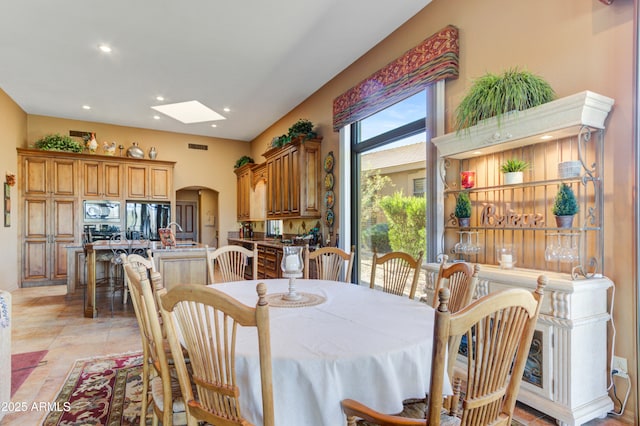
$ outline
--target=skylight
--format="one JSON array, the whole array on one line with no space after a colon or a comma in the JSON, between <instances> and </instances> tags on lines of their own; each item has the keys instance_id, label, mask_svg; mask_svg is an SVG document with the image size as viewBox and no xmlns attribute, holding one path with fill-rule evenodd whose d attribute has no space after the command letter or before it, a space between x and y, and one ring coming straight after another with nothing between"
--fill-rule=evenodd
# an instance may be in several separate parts
<instances>
[{"instance_id":1,"label":"skylight","mask_svg":"<svg viewBox=\"0 0 640 426\"><path fill-rule=\"evenodd\" d=\"M169 104L154 106L152 106L153 109L179 121L186 124L219 120L223 120L226 118L197 101L191 101Z\"/></svg>"}]
</instances>

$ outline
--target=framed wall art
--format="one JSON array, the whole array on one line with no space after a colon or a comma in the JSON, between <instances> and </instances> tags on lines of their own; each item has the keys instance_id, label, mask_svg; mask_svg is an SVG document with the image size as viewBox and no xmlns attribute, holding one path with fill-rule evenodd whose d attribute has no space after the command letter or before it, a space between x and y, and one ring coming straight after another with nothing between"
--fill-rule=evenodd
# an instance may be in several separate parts
<instances>
[{"instance_id":1,"label":"framed wall art","mask_svg":"<svg viewBox=\"0 0 640 426\"><path fill-rule=\"evenodd\" d=\"M11 227L11 207L10 190L11 188L9 184L5 182L4 185L4 227Z\"/></svg>"}]
</instances>

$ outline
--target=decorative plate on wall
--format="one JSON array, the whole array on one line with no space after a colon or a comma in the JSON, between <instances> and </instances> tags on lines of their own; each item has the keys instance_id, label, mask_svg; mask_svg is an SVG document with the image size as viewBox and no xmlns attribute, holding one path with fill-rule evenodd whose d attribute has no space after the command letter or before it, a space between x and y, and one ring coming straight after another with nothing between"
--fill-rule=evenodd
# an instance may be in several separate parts
<instances>
[{"instance_id":1,"label":"decorative plate on wall","mask_svg":"<svg viewBox=\"0 0 640 426\"><path fill-rule=\"evenodd\" d=\"M325 218L326 223L329 227L333 227L334 221L334 212L330 209L328 209L326 213Z\"/></svg>"},{"instance_id":2,"label":"decorative plate on wall","mask_svg":"<svg viewBox=\"0 0 640 426\"><path fill-rule=\"evenodd\" d=\"M330 173L330 172L326 174L325 179L325 189L328 190L332 190L334 186L334 177L333 173Z\"/></svg>"},{"instance_id":3,"label":"decorative plate on wall","mask_svg":"<svg viewBox=\"0 0 640 426\"><path fill-rule=\"evenodd\" d=\"M330 190L325 193L325 203L327 208L329 209L333 208L335 199L334 192L331 190Z\"/></svg>"},{"instance_id":4,"label":"decorative plate on wall","mask_svg":"<svg viewBox=\"0 0 640 426\"><path fill-rule=\"evenodd\" d=\"M325 158L324 165L325 172L329 173L333 170L335 159L332 151L330 152L329 152Z\"/></svg>"}]
</instances>

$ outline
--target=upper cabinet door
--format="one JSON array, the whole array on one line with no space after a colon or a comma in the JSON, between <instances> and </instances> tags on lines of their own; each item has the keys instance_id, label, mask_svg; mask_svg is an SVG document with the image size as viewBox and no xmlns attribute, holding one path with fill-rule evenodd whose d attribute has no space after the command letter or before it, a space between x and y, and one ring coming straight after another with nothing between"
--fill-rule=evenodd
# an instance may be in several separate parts
<instances>
[{"instance_id":1,"label":"upper cabinet door","mask_svg":"<svg viewBox=\"0 0 640 426\"><path fill-rule=\"evenodd\" d=\"M123 177L121 165L117 163L84 161L83 164L83 196L87 198L106 198L119 199L122 195Z\"/></svg>"},{"instance_id":2,"label":"upper cabinet door","mask_svg":"<svg viewBox=\"0 0 640 426\"><path fill-rule=\"evenodd\" d=\"M23 190L25 195L34 196L46 196L49 192L47 185L47 178L50 160L45 158L38 157L34 158L26 158L23 163Z\"/></svg>"},{"instance_id":3,"label":"upper cabinet door","mask_svg":"<svg viewBox=\"0 0 640 426\"><path fill-rule=\"evenodd\" d=\"M23 190L25 195L34 196L47 196L51 195L72 197L77 195L77 161L68 159L52 159L37 157L32 158L26 158L23 164L24 170L24 180Z\"/></svg>"},{"instance_id":4,"label":"upper cabinet door","mask_svg":"<svg viewBox=\"0 0 640 426\"><path fill-rule=\"evenodd\" d=\"M148 191L148 167L143 165L127 165L127 196L130 198L146 199Z\"/></svg>"},{"instance_id":5,"label":"upper cabinet door","mask_svg":"<svg viewBox=\"0 0 640 426\"><path fill-rule=\"evenodd\" d=\"M158 200L168 200L171 198L172 186L172 170L168 168L164 167L150 166L149 175L150 173L150 191L149 195L151 199Z\"/></svg>"}]
</instances>

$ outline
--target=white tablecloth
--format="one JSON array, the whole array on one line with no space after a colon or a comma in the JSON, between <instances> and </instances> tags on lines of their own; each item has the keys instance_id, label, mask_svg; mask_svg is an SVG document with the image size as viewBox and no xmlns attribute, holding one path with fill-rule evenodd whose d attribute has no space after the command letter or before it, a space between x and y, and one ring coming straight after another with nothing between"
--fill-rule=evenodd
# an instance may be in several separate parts
<instances>
[{"instance_id":1,"label":"white tablecloth","mask_svg":"<svg viewBox=\"0 0 640 426\"><path fill-rule=\"evenodd\" d=\"M292 308L270 308L270 321L275 419L277 426L339 426L347 424L339 404L342 399L353 398L381 412L398 414L402 409L402 400L409 398L423 398L428 391L432 345L434 310L425 304L360 286L322 280L297 280L296 289L300 292L316 293L326 297L326 302L315 306ZM244 415L257 426L262 424L262 411L257 352L257 341L254 330L240 332L237 349L237 373L241 395L241 405ZM288 279L247 281L211 285L253 307L257 303L256 282L266 282L269 294L288 291ZM451 392L447 381L444 392Z\"/></svg>"}]
</instances>

